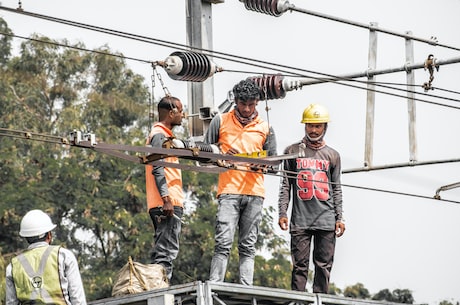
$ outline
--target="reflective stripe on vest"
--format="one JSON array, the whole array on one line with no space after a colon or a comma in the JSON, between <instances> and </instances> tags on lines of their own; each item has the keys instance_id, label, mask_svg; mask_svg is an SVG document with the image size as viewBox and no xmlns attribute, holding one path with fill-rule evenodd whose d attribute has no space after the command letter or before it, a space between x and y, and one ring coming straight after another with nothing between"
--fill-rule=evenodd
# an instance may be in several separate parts
<instances>
[{"instance_id":1,"label":"reflective stripe on vest","mask_svg":"<svg viewBox=\"0 0 460 305\"><path fill-rule=\"evenodd\" d=\"M12 268L13 278L15 285L17 297L21 304L66 304L60 284L58 261L59 246L48 246L46 247L40 247L28 250L12 259Z\"/></svg>"}]
</instances>

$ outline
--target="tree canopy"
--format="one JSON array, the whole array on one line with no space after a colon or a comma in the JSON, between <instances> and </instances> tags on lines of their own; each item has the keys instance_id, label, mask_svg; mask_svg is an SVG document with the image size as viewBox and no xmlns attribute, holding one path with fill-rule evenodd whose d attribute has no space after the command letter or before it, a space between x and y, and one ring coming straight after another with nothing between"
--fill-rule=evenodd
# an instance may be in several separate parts
<instances>
[{"instance_id":1,"label":"tree canopy","mask_svg":"<svg viewBox=\"0 0 460 305\"><path fill-rule=\"evenodd\" d=\"M11 56L11 38L7 35L2 37L0 48L0 63L3 71L0 75L0 125L3 130L15 130L33 132L35 136L20 138L0 136L2 161L0 165L0 194L2 201L0 208L0 245L4 267L14 255L27 246L18 233L20 219L30 209L39 208L50 214L57 228L54 232L54 243L62 245L76 252L89 301L110 296L114 278L130 255L134 261L149 263L153 239L153 227L145 205L145 170L143 166L87 149L83 149L59 143L49 143L33 137L42 134L65 138L74 130L95 133L97 142L143 146L149 129L148 106L150 95L142 77L132 72L121 57L105 55L114 53L105 45L94 52L83 52L84 45L79 43L63 49L60 45L70 45L66 40L58 42L36 35L20 44L19 56ZM175 265L173 284L207 279L213 247L213 237L216 208L215 195L216 175L184 171L184 183L193 211L186 215L181 241L181 250ZM272 283L286 288L289 282L289 261L285 258L284 241L273 234L273 220L266 212L257 247L278 251L273 259L266 261L262 256L256 259L265 268L256 276L256 284ZM237 281L237 268L235 263L229 266L228 281ZM6 23L0 23L3 28L7 31ZM232 258L236 255L236 247L232 252Z\"/></svg>"},{"instance_id":2,"label":"tree canopy","mask_svg":"<svg viewBox=\"0 0 460 305\"><path fill-rule=\"evenodd\" d=\"M1 280L0 301L4 302L5 268L13 256L28 246L18 234L20 220L27 211L38 208L48 213L57 225L54 235L54 242L72 250L77 256L88 300L109 297L117 273L131 256L134 261L149 263L153 239L153 226L146 210L145 197L145 170L143 166L91 150L74 147L61 143L48 143L35 136L13 137L2 134L6 130L24 131L64 138L74 130L95 133L97 142L144 146L149 127L149 102L151 97L142 77L131 71L121 56L104 55L113 53L108 46L103 46L93 52L86 52L82 43L71 45L66 40L58 42L36 35L20 44L19 55L11 55L11 31L1 17L0 50L0 153L2 160L0 167L0 264ZM175 262L172 284L177 284L208 279L209 267L214 245L214 230L216 210L216 175L187 171L183 171L183 178L187 199L179 255ZM272 206L265 210L256 249L272 255L257 256L253 285L290 289L291 265L286 241L275 234ZM413 300L410 290L396 290L392 292L385 290L374 295L374 299L409 303ZM371 298L370 294L362 283L344 288L343 295L358 298ZM233 247L231 254L226 281L238 282L237 248ZM330 293L339 295L343 292L332 283ZM59 45L70 45L66 49Z\"/></svg>"}]
</instances>

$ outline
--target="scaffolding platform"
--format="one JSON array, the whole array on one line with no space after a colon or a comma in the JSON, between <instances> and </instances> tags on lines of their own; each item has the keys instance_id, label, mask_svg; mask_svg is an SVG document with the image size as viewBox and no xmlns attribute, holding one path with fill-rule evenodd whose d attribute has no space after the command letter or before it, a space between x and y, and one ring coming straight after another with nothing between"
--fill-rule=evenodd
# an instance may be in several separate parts
<instances>
[{"instance_id":1,"label":"scaffolding platform","mask_svg":"<svg viewBox=\"0 0 460 305\"><path fill-rule=\"evenodd\" d=\"M246 286L238 284L228 283L204 282L199 281L195 282L133 294L97 300L87 303L90 305L197 305L241 305L245 304L250 305L321 305L325 304L332 305L367 305L400 304L388 302L349 298L326 294L302 292L275 288L255 286Z\"/></svg>"}]
</instances>

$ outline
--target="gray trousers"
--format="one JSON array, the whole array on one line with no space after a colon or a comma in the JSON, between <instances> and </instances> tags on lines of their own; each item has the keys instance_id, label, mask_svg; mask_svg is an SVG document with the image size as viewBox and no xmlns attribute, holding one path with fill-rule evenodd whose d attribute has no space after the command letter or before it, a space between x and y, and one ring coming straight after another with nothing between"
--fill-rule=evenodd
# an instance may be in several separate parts
<instances>
[{"instance_id":1,"label":"gray trousers","mask_svg":"<svg viewBox=\"0 0 460 305\"><path fill-rule=\"evenodd\" d=\"M153 208L149 210L149 213L153 223L155 231L154 236L154 244L151 256L151 264L161 264L166 270L168 279L171 281L173 269L173 260L177 257L179 250L179 241L181 229L181 223L180 219L183 213L183 208L174 206L174 214L180 218L170 217L166 217L164 216L161 208Z\"/></svg>"},{"instance_id":2,"label":"gray trousers","mask_svg":"<svg viewBox=\"0 0 460 305\"><path fill-rule=\"evenodd\" d=\"M238 243L239 259L239 279L241 284L246 285L253 285L253 279L254 268L255 246L259 230L259 226L262 218L263 198L258 196L239 195L227 194L221 194L218 199L218 209L216 217L215 240L215 247L210 270L210 281L220 282L224 281L229 256L233 242L236 229L239 229Z\"/></svg>"}]
</instances>

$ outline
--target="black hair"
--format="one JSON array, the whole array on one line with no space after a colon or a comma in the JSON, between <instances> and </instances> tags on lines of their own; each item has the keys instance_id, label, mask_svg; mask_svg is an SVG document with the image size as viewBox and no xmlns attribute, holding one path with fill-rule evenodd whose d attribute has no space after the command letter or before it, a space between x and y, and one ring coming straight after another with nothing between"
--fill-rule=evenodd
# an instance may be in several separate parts
<instances>
[{"instance_id":1,"label":"black hair","mask_svg":"<svg viewBox=\"0 0 460 305\"><path fill-rule=\"evenodd\" d=\"M179 99L175 97L167 95L160 100L158 104L158 111L160 111L160 109L172 110L177 109L177 107L176 103Z\"/></svg>"},{"instance_id":2,"label":"black hair","mask_svg":"<svg viewBox=\"0 0 460 305\"><path fill-rule=\"evenodd\" d=\"M38 242L45 241L47 239L49 232L45 233L38 236L26 237L26 241L30 244Z\"/></svg>"},{"instance_id":3,"label":"black hair","mask_svg":"<svg viewBox=\"0 0 460 305\"><path fill-rule=\"evenodd\" d=\"M259 100L261 95L260 92L260 87L253 81L249 79L246 79L241 81L233 87L233 92L235 100L247 101L257 99L255 100Z\"/></svg>"}]
</instances>

